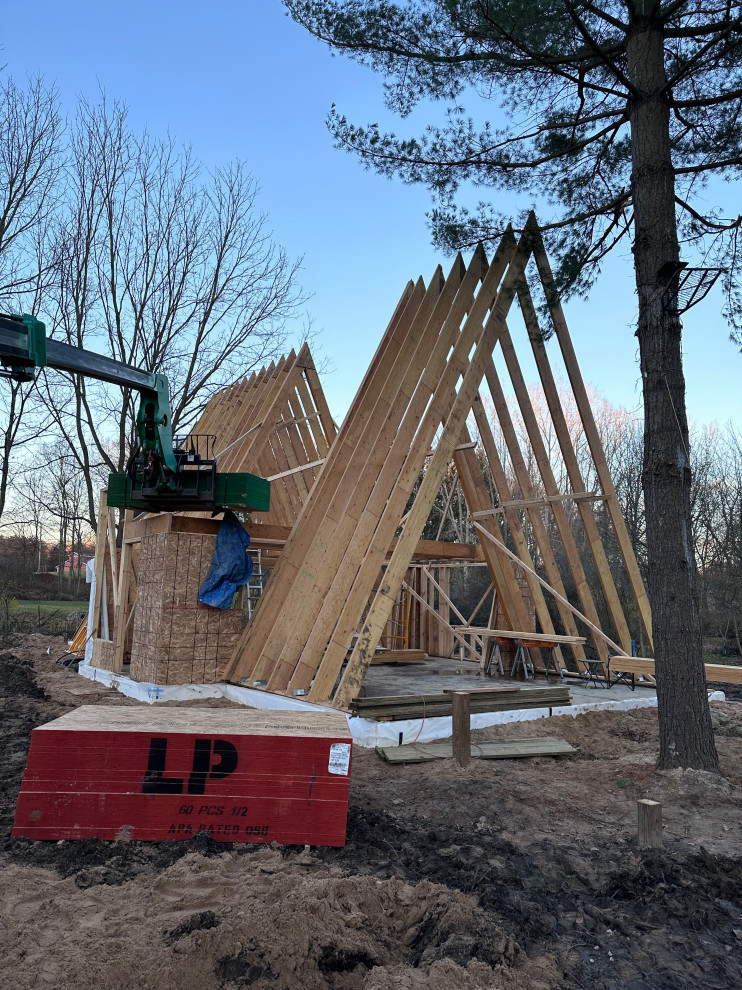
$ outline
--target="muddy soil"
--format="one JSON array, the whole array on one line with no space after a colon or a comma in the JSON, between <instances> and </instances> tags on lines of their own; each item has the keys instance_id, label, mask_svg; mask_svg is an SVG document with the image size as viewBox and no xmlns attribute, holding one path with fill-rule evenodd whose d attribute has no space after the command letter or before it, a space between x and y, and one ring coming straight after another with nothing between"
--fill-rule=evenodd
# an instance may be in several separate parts
<instances>
[{"instance_id":1,"label":"muddy soil","mask_svg":"<svg viewBox=\"0 0 742 990\"><path fill-rule=\"evenodd\" d=\"M659 774L654 767L657 745L656 711L594 714L492 728L474 734L475 740L551 734L566 739L578 749L574 758L474 762L464 771L449 760L393 768L370 751L355 751L346 847L341 849L219 844L205 837L174 843L100 842L34 842L9 836L31 729L83 703L133 703L54 664L60 641L36 636L0 654L0 698L4 758L0 765L0 857L3 869L0 988L163 990L179 985L194 990L269 990L493 990L680 990L742 987L742 702L712 704L722 771L719 776L687 771ZM643 796L663 801L664 849L641 853L636 846L636 800Z\"/></svg>"}]
</instances>

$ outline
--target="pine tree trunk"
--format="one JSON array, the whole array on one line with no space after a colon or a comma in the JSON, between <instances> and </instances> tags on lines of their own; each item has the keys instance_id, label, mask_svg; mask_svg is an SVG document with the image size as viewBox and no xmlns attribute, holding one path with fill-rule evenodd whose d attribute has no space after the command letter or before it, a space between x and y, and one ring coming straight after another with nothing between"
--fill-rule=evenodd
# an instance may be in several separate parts
<instances>
[{"instance_id":1,"label":"pine tree trunk","mask_svg":"<svg viewBox=\"0 0 742 990\"><path fill-rule=\"evenodd\" d=\"M670 148L669 109L662 90L666 82L661 27L642 16L635 21L627 44L628 76L637 91L629 106L632 142L632 189L635 231L634 258L639 304L638 330L645 416L643 481L647 526L648 579L654 631L660 741L659 768L687 767L715 771L718 764L706 692L690 510L691 475L681 345L681 325L677 309L677 278L672 269L679 259L674 180Z\"/></svg>"}]
</instances>

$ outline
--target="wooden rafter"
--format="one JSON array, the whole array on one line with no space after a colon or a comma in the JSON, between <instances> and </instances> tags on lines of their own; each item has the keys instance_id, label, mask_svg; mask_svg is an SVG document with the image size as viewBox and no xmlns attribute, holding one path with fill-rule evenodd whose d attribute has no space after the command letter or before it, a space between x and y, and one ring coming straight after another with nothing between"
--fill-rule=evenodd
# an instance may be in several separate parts
<instances>
[{"instance_id":1,"label":"wooden rafter","mask_svg":"<svg viewBox=\"0 0 742 990\"><path fill-rule=\"evenodd\" d=\"M446 280L438 269L427 288L422 281L408 284L345 421L327 454L318 480L303 507L266 590L232 660L227 677L241 683L267 682L268 691L303 690L313 700L344 706L355 695L390 616L436 494L452 461L467 504L493 539L481 542L499 606L513 629L528 629L531 623L498 519L506 523L525 571L542 631L558 636L534 569L519 511L525 511L550 584L557 591L560 619L569 640L581 640L567 599L542 512L551 512L584 613L591 626L599 630L598 612L563 503L576 503L622 649L628 632L595 523L591 502L610 497L609 489L587 493L557 398L548 362L533 347L572 491L560 492L543 445L506 320L517 297L531 342L536 338L535 313L523 272L536 244L530 227L518 243L508 231L489 265L480 250L467 268L459 258ZM500 346L546 493L540 499L529 478L492 359L494 348ZM506 477L477 392L484 381L490 389L523 498L516 500L506 491ZM502 506L494 506L479 454L465 424L472 409ZM596 634L594 644L599 655L607 660L606 637ZM575 657L584 658L581 642L575 643ZM387 563L376 591L372 592L385 559Z\"/></svg>"},{"instance_id":2,"label":"wooden rafter","mask_svg":"<svg viewBox=\"0 0 742 990\"><path fill-rule=\"evenodd\" d=\"M447 643L468 638L448 621L449 609L464 621L451 602L447 572L438 580L429 568L408 576L411 561L467 559L487 566L494 594L489 626L496 616L512 630L534 630L534 611L541 633L569 644L579 665L586 655L575 618L586 621L598 656L607 660L608 646L628 652L630 635L593 512L596 500L606 505L646 631L652 629L648 605L561 310L551 290L547 295L600 488L588 493L545 350L524 270L533 256L545 285L551 277L540 236L532 219L518 242L508 230L490 263L479 247L468 266L458 256L446 278L439 267L428 284L421 279L407 284L347 416L339 429L333 422L307 345L211 398L193 432L216 435L220 471L250 471L272 479L272 510L247 524L255 545L271 556L271 576L223 676L236 683L260 684L277 693L300 692L311 700L345 708L357 693L381 637L391 635L390 616L402 614L398 592L406 583L429 642L437 644L438 628ZM516 299L536 363L570 490L557 485L551 454L545 448L508 322ZM471 548L420 539L445 475L451 478L444 517L458 485L482 539ZM120 664L132 612L128 588L133 579L127 547L164 525L157 520L127 521L121 556L110 558L118 574L115 630L116 662ZM525 438L519 440L492 356L498 348L525 427ZM212 532L216 521L170 516L167 532ZM590 586L573 527L581 525L600 587ZM488 393L503 441L499 449L479 391ZM601 628L595 590L606 603L613 628L610 635ZM560 567L575 586L580 610L569 601ZM554 593L556 609L550 612L542 585ZM554 534L564 549L560 566L552 543ZM528 459L538 465L539 483L529 476ZM473 416L479 439L471 439L468 423ZM106 563L104 551L97 555L99 569ZM548 579L537 575L536 559ZM502 458L510 461L512 482Z\"/></svg>"}]
</instances>

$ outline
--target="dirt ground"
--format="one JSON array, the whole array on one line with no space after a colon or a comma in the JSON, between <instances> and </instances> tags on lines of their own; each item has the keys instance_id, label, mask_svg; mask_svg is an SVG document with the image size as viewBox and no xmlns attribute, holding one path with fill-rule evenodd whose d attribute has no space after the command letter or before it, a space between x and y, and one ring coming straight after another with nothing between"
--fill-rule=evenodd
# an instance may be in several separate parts
<instances>
[{"instance_id":1,"label":"dirt ground","mask_svg":"<svg viewBox=\"0 0 742 990\"><path fill-rule=\"evenodd\" d=\"M573 758L473 762L465 771L449 760L401 767L391 767L370 750L354 752L347 844L344 849L218 844L205 837L171 843L37 842L9 837L31 730L79 704L136 704L55 664L61 640L36 636L0 651L0 701L4 750L0 788L0 855L3 867L0 988L54 988L61 990L255 989L260 990L585 990L680 990L742 987L742 702L712 703L722 773L656 772L657 711L584 715L498 727L474 733L474 740L555 734L578 748ZM664 850L641 853L636 846L636 800L643 796L663 801Z\"/></svg>"}]
</instances>

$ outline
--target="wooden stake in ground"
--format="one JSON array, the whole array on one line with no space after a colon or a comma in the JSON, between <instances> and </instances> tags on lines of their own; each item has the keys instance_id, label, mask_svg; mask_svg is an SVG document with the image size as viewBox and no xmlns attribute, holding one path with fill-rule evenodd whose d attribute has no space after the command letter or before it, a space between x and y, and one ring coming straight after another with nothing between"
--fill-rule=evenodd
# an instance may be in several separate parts
<instances>
[{"instance_id":1,"label":"wooden stake in ground","mask_svg":"<svg viewBox=\"0 0 742 990\"><path fill-rule=\"evenodd\" d=\"M453 758L463 767L469 766L471 758L470 715L470 695L468 691L450 691L452 706L452 728Z\"/></svg>"},{"instance_id":2,"label":"wooden stake in ground","mask_svg":"<svg viewBox=\"0 0 742 990\"><path fill-rule=\"evenodd\" d=\"M638 845L640 849L655 848L662 848L662 803L646 799L637 801L638 811Z\"/></svg>"}]
</instances>

